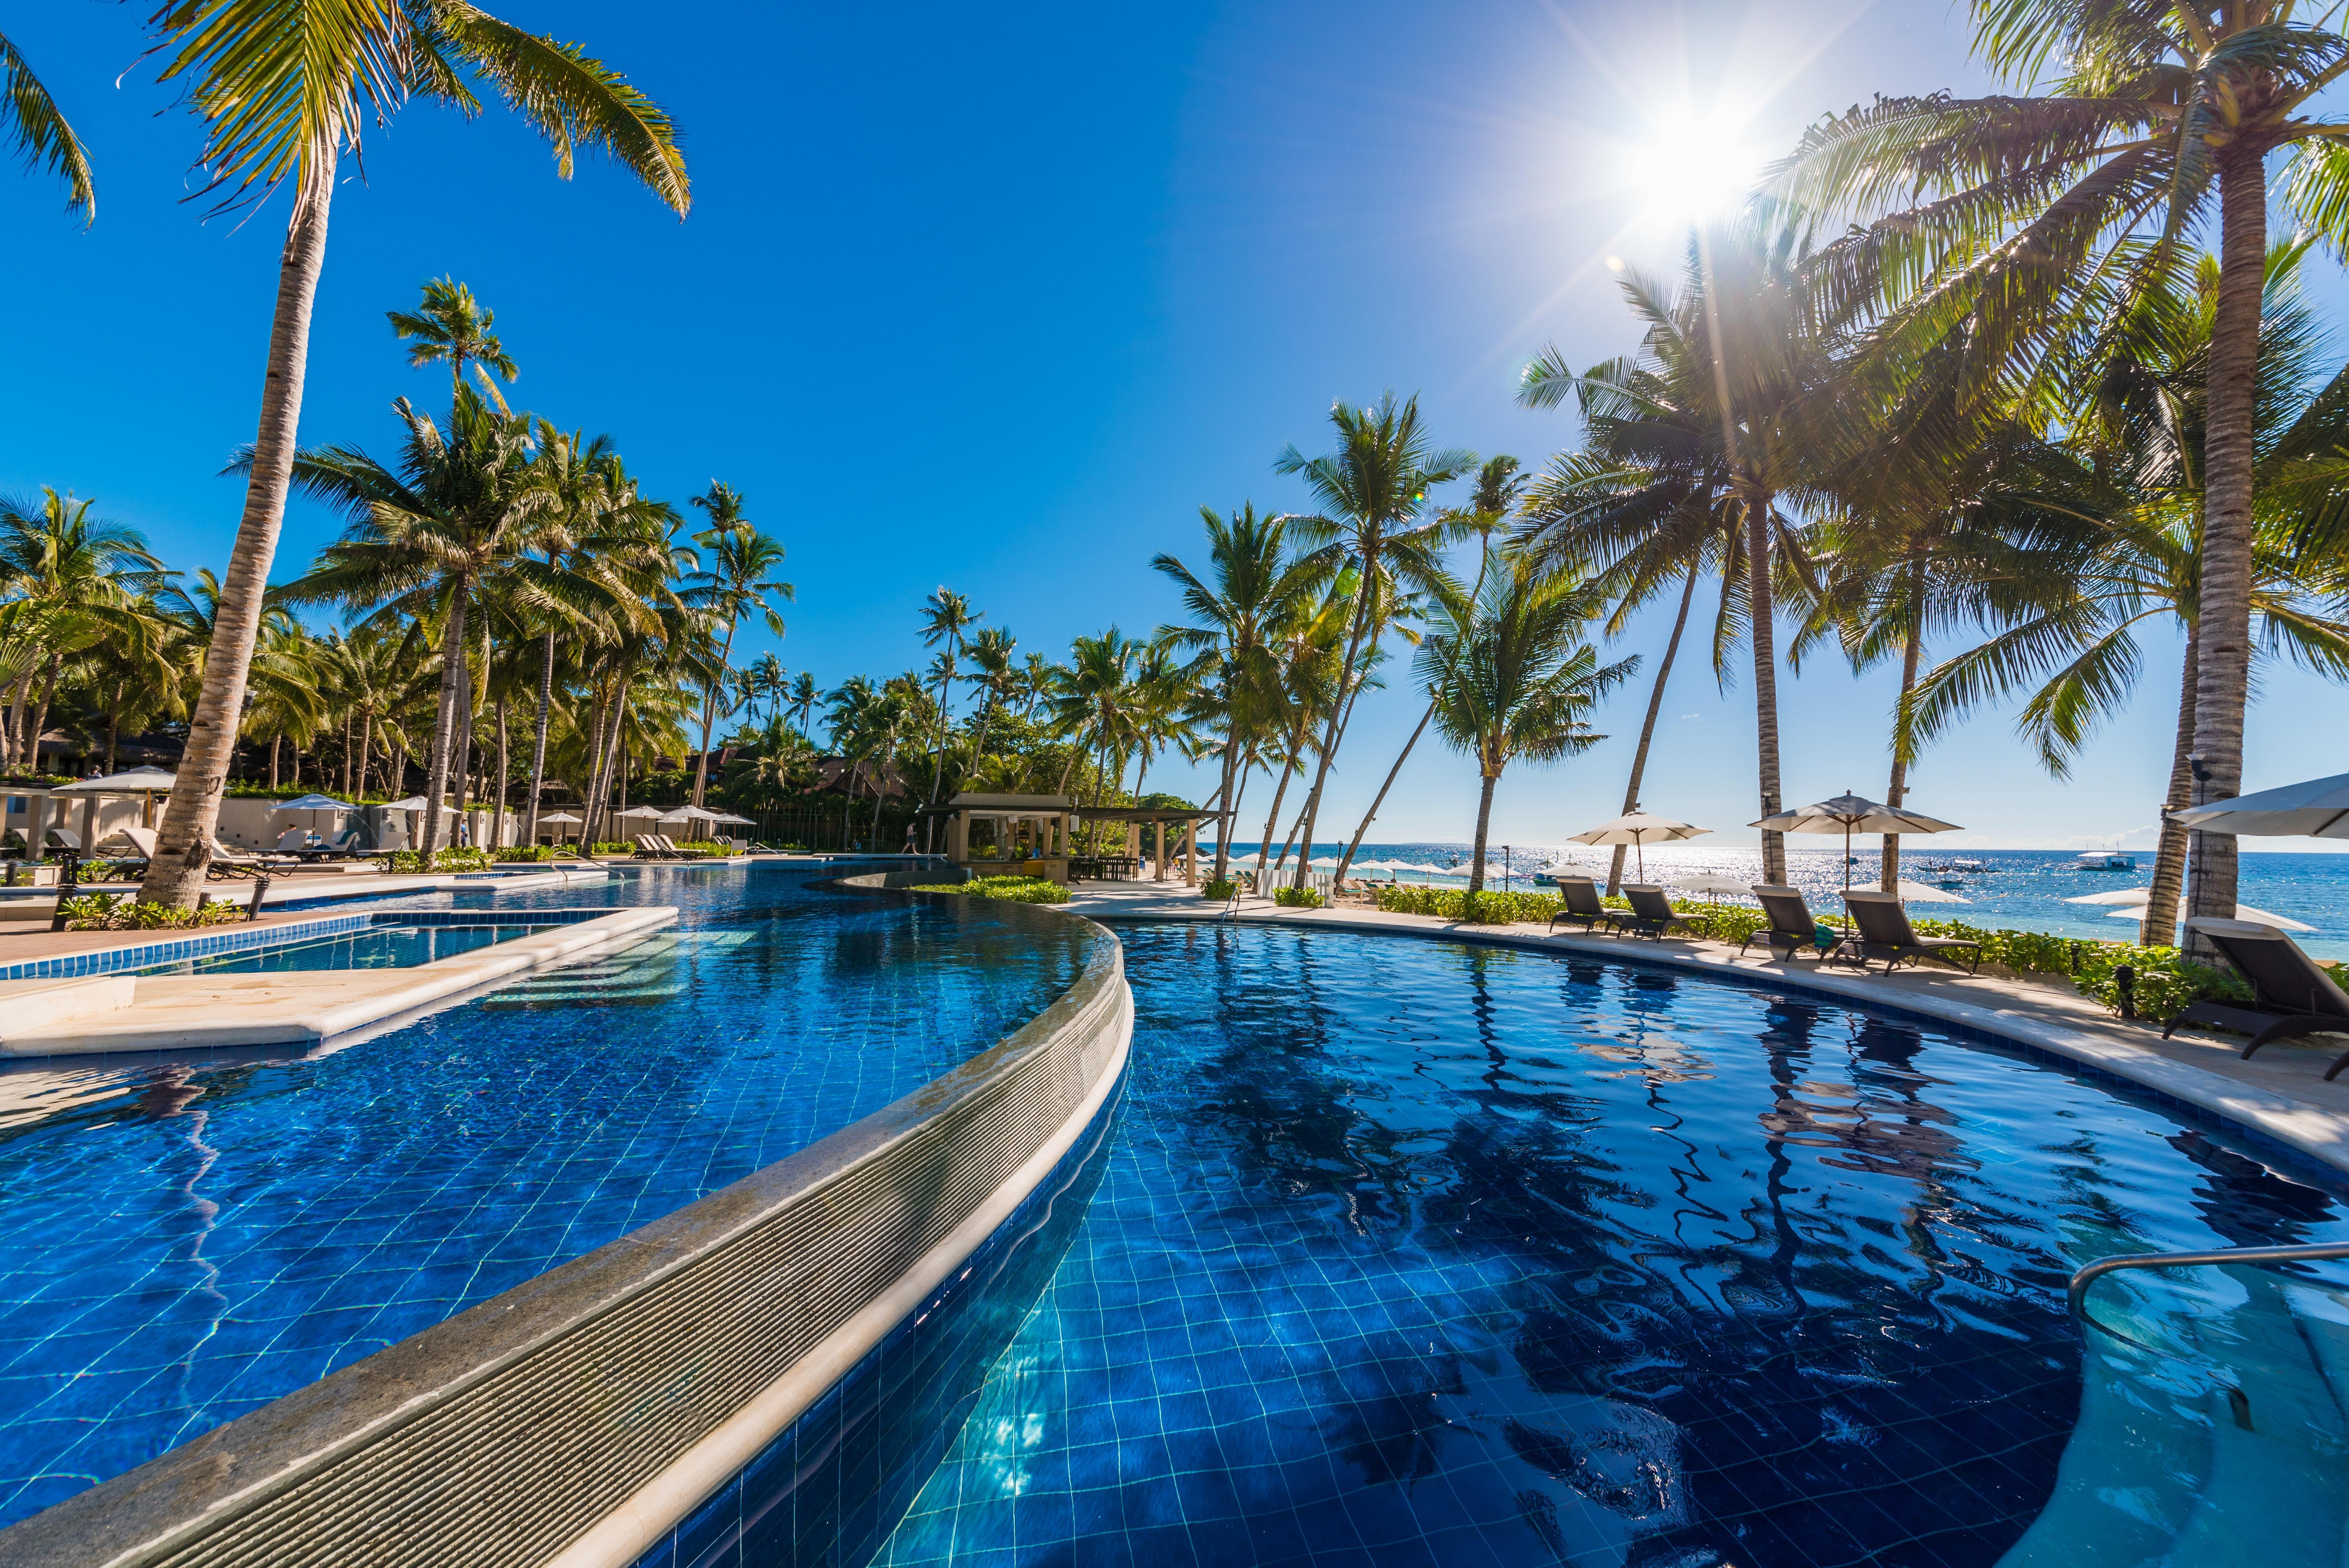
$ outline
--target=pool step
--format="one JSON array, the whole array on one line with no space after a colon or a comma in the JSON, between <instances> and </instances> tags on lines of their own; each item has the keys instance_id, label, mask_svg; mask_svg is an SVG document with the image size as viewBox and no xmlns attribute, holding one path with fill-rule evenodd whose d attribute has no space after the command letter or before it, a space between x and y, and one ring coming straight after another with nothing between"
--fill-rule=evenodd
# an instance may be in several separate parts
<instances>
[{"instance_id":1,"label":"pool step","mask_svg":"<svg viewBox=\"0 0 2349 1568\"><path fill-rule=\"evenodd\" d=\"M592 1006L652 1003L682 995L690 977L688 965L678 961L705 951L721 951L741 944L751 934L746 932L664 933L615 954L522 979L481 1000L483 1008L500 1010L557 1006Z\"/></svg>"}]
</instances>

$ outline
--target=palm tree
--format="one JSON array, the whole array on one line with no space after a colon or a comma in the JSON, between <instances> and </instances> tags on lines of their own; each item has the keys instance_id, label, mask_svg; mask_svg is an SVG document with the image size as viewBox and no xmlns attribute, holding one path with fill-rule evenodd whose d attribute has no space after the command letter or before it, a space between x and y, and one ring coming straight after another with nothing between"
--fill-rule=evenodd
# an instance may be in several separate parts
<instances>
[{"instance_id":1,"label":"palm tree","mask_svg":"<svg viewBox=\"0 0 2349 1568\"><path fill-rule=\"evenodd\" d=\"M470 735L473 676L466 624L476 596L501 577L529 587L541 604L560 604L568 592L556 569L530 553L541 543L534 528L556 511L558 498L533 469L530 426L523 418L500 414L460 384L447 431L402 397L392 406L406 432L397 472L354 448L326 448L297 453L292 477L305 493L344 513L348 521L342 535L324 550L310 572L285 591L289 602L339 603L358 610L436 621L442 628L440 696L426 765L426 812L419 849L429 856L438 845L443 788L450 776L452 749Z\"/></svg>"},{"instance_id":2,"label":"palm tree","mask_svg":"<svg viewBox=\"0 0 2349 1568\"><path fill-rule=\"evenodd\" d=\"M1308 613L1326 570L1320 562L1288 557L1286 517L1257 515L1250 502L1226 519L1206 506L1200 509L1209 544L1206 575L1203 580L1170 552L1154 557L1153 567L1174 582L1191 623L1160 627L1159 641L1196 652L1192 678L1210 686L1212 710L1224 728L1218 798L1227 820L1235 820L1237 780L1244 754L1290 716L1280 656L1281 641L1298 619ZM1231 832L1218 830L1214 881L1227 876Z\"/></svg>"},{"instance_id":3,"label":"palm tree","mask_svg":"<svg viewBox=\"0 0 2349 1568\"><path fill-rule=\"evenodd\" d=\"M1479 469L1475 496L1467 508L1445 511L1442 516L1458 536L1476 539L1479 557L1479 574L1469 593L1472 600L1481 592L1485 567L1488 564L1490 538L1516 508L1526 486L1517 459L1506 454L1486 459ZM1435 714L1433 699L1397 758L1340 858L1333 877L1341 882L1392 786Z\"/></svg>"},{"instance_id":4,"label":"palm tree","mask_svg":"<svg viewBox=\"0 0 2349 1568\"><path fill-rule=\"evenodd\" d=\"M786 624L769 600L772 594L788 601L796 598L793 585L772 577L786 556L783 545L750 524L743 513L740 495L714 479L706 493L691 501L709 513L710 527L696 536L696 542L711 552L712 564L689 575L685 601L725 629L719 655L719 675L727 669L738 624L745 614L759 614L771 635L783 636ZM700 754L697 763L690 803L697 808L702 806L707 775L707 757L722 680L712 680L706 692L702 713Z\"/></svg>"},{"instance_id":5,"label":"palm tree","mask_svg":"<svg viewBox=\"0 0 2349 1568\"><path fill-rule=\"evenodd\" d=\"M894 753L911 715L905 694L895 680L875 687L867 676L854 676L826 697L833 748L849 764L843 786L851 795L859 764L869 764L875 801L869 834L876 839Z\"/></svg>"},{"instance_id":6,"label":"palm tree","mask_svg":"<svg viewBox=\"0 0 2349 1568\"><path fill-rule=\"evenodd\" d=\"M1325 512L1291 520L1291 526L1307 543L1318 546L1326 566L1348 565L1356 573L1355 600L1338 678L1339 699L1329 706L1315 775L1304 809L1304 852L1293 885L1303 889L1326 779L1340 742L1376 602L1396 583L1429 588L1442 577L1440 549L1448 533L1442 524L1418 522L1431 489L1475 468L1476 455L1463 449L1434 449L1421 423L1415 397L1399 405L1391 391L1373 408L1334 404L1330 417L1340 436L1338 451L1310 459L1291 445L1274 462L1277 473L1301 475Z\"/></svg>"},{"instance_id":7,"label":"palm tree","mask_svg":"<svg viewBox=\"0 0 2349 1568\"><path fill-rule=\"evenodd\" d=\"M386 312L396 338L415 343L408 358L411 369L446 362L450 371L452 398L464 383L464 368L471 363L485 391L502 413L509 412L499 382L515 380L519 369L493 332L494 315L474 298L467 285L450 278L429 280L423 285L421 304L417 312Z\"/></svg>"},{"instance_id":8,"label":"palm tree","mask_svg":"<svg viewBox=\"0 0 2349 1568\"><path fill-rule=\"evenodd\" d=\"M67 658L110 640L125 645L146 634L142 602L164 587L168 575L136 530L90 516L95 502L45 488L40 500L0 499L0 588L9 593L7 632L29 647L14 701L24 767L36 768L39 743Z\"/></svg>"},{"instance_id":9,"label":"palm tree","mask_svg":"<svg viewBox=\"0 0 2349 1568\"><path fill-rule=\"evenodd\" d=\"M1095 805L1101 805L1112 777L1111 758L1121 759L1115 775L1122 777L1122 759L1133 745L1133 669L1143 645L1127 638L1113 625L1102 634L1073 639L1070 665L1060 673L1046 703L1049 722L1056 734L1070 738L1096 759ZM1057 793L1067 793L1079 753L1072 751Z\"/></svg>"},{"instance_id":10,"label":"palm tree","mask_svg":"<svg viewBox=\"0 0 2349 1568\"><path fill-rule=\"evenodd\" d=\"M975 665L975 676L982 694L978 727L973 745L971 769L975 774L983 765L991 724L997 710L1016 692L1019 679L1011 660L1017 640L1007 628L982 628L969 641L968 651Z\"/></svg>"},{"instance_id":11,"label":"palm tree","mask_svg":"<svg viewBox=\"0 0 2349 1568\"><path fill-rule=\"evenodd\" d=\"M87 227L95 218L94 181L86 151L49 94L12 44L0 36L0 129L28 167L63 176L68 190L68 211L80 213Z\"/></svg>"},{"instance_id":12,"label":"palm tree","mask_svg":"<svg viewBox=\"0 0 2349 1568\"><path fill-rule=\"evenodd\" d=\"M684 166L671 121L653 101L579 47L526 33L457 0L382 0L367 7L222 5L212 0L169 0L155 15L164 80L184 82L187 100L209 123L200 162L226 203L257 201L289 181L295 193L280 271L261 407L239 532L226 572L218 632L206 654L203 684L140 900L188 907L197 900L230 762L271 567L293 479L309 328L340 156L357 152L362 124L420 96L471 112L479 105L468 78L488 82L555 147L558 172L567 177L579 150L605 150L682 216L690 204Z\"/></svg>"},{"instance_id":13,"label":"palm tree","mask_svg":"<svg viewBox=\"0 0 2349 1568\"><path fill-rule=\"evenodd\" d=\"M2098 364L2068 378L2094 391L2073 416L2078 441L2096 461L2105 492L2068 509L2088 524L2084 557L2068 561L2073 593L1981 645L1930 670L1918 686L1913 727L1929 737L1985 698L2029 689L2018 724L2048 771L2060 778L2099 724L2126 704L2143 663L2138 633L2166 622L2181 630L2186 651L2165 810L2190 805L2201 741L2199 674L2207 606L2209 545L2204 492L2209 422L2206 380L2222 284L2216 259L2205 259L2182 292L2162 284L2140 294ZM2340 618L2339 551L2322 526L2349 506L2349 369L2319 386L2307 374L2323 350L2313 318L2293 284L2301 246L2282 246L2271 256L2256 402L2258 529L2252 543L2251 641L2254 660L2282 657L2339 679L2349 676L2349 622ZM2188 832L2164 820L2141 941L2165 944L2173 937L2188 856ZM2033 549L2050 549L2044 526L2023 538ZM2194 860L2210 851L2210 835L2198 835Z\"/></svg>"},{"instance_id":14,"label":"palm tree","mask_svg":"<svg viewBox=\"0 0 2349 1568\"><path fill-rule=\"evenodd\" d=\"M1723 513L1737 542L1738 557L1723 562L1726 591L1742 595L1742 603L1724 606L1723 633L1741 612L1754 662L1760 815L1774 816L1782 807L1776 693L1775 573L1782 567L1801 573L1807 560L1785 504L1800 507L1818 499L1814 474L1835 464L1855 444L1831 348L1840 325L1789 236L1769 237L1744 223L1696 231L1690 240L1682 287L1676 296L1637 274L1626 275L1623 291L1645 328L1639 362L1610 374L1606 418L1622 422L1622 438L1650 472L1631 485L1657 511L1701 507ZM1784 835L1766 830L1761 835L1764 881L1785 881ZM1554 356L1532 378L1536 402L1564 394ZM1692 511L1681 522L1696 527Z\"/></svg>"},{"instance_id":15,"label":"palm tree","mask_svg":"<svg viewBox=\"0 0 2349 1568\"><path fill-rule=\"evenodd\" d=\"M1639 668L1638 655L1603 666L1581 634L1603 602L1572 573L1547 571L1523 555L1492 555L1475 597L1450 587L1438 592L1436 624L1417 654L1420 672L1435 701L1437 731L1451 746L1477 758L1481 790L1468 893L1472 899L1482 892L1492 804L1498 783L1510 761L1551 762L1579 753L1604 738L1590 731L1588 717L1603 696Z\"/></svg>"},{"instance_id":16,"label":"palm tree","mask_svg":"<svg viewBox=\"0 0 2349 1568\"><path fill-rule=\"evenodd\" d=\"M1777 176L1778 193L1823 215L1901 207L1841 243L1846 285L1932 338L1962 317L1977 324L1976 364L1988 374L2083 328L2125 315L2126 303L2194 264L2182 242L2197 225L2214 217L2220 244L2208 368L2194 732L2193 803L2240 793L2255 584L2256 389L2271 199L2301 228L2339 247L2349 235L2349 124L2317 112L2313 101L2349 70L2349 38L2330 9L2313 24L2295 20L2293 0L2157 5L1974 0L1977 53L2010 80L2031 82L2053 61L2058 72L2045 97L1888 98L1814 128ZM2194 864L2191 913L2223 916L2235 905L2236 865L2232 836L2205 832ZM2290 150L2281 191L2271 192L2266 159Z\"/></svg>"},{"instance_id":17,"label":"palm tree","mask_svg":"<svg viewBox=\"0 0 2349 1568\"><path fill-rule=\"evenodd\" d=\"M807 738L813 708L822 698L820 690L811 673L802 672L796 678L788 695L788 708L798 715L800 729L802 738Z\"/></svg>"},{"instance_id":18,"label":"palm tree","mask_svg":"<svg viewBox=\"0 0 2349 1568\"><path fill-rule=\"evenodd\" d=\"M936 647L943 642L937 675L939 734L932 759L933 769L929 805L935 813L945 772L945 750L948 736L951 690L968 631L984 615L971 611L968 598L941 585L929 597L921 610L923 624L921 638L925 646ZM925 851L930 847L930 834L936 817L925 819Z\"/></svg>"},{"instance_id":19,"label":"palm tree","mask_svg":"<svg viewBox=\"0 0 2349 1568\"><path fill-rule=\"evenodd\" d=\"M265 734L271 740L271 788L276 787L279 745L287 737L305 746L323 715L319 669L311 656L312 644L278 593L273 592L265 604L261 634L250 672L249 702L238 734L241 739L256 739ZM219 578L209 568L199 568L191 584L171 583L157 591L157 608L176 629L181 645L191 653L186 689L177 706L185 710L200 696L202 656L217 623L221 595Z\"/></svg>"}]
</instances>

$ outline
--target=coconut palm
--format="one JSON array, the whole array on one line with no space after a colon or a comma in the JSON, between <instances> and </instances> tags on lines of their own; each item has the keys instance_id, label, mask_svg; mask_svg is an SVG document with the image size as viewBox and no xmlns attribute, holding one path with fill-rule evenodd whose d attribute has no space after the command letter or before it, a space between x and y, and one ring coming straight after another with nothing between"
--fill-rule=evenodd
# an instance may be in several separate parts
<instances>
[{"instance_id":1,"label":"coconut palm","mask_svg":"<svg viewBox=\"0 0 2349 1568\"><path fill-rule=\"evenodd\" d=\"M740 494L714 479L706 493L691 500L709 514L710 527L696 536L696 543L709 552L710 564L689 574L684 600L724 629L718 657L720 675L727 669L739 623L745 615L758 614L772 635L782 637L786 627L771 597L793 600L795 588L772 575L785 559L784 546L747 521ZM722 679L713 679L706 691L701 719L701 746L696 769L690 803L702 806L707 775L707 758Z\"/></svg>"},{"instance_id":2,"label":"coconut palm","mask_svg":"<svg viewBox=\"0 0 2349 1568\"><path fill-rule=\"evenodd\" d=\"M226 572L218 632L206 654L202 688L140 899L187 907L198 897L235 738L268 578L293 478L309 329L340 157L356 154L365 119L386 118L415 96L472 112L479 107L472 82L486 82L554 146L559 173L567 177L579 150L604 150L683 215L690 201L674 127L655 102L579 47L527 33L457 0L391 0L288 7L202 0L168 0L153 17L164 80L182 84L186 101L208 124L200 162L225 203L256 201L290 183L294 196L280 270L259 421L238 537Z\"/></svg>"},{"instance_id":3,"label":"coconut palm","mask_svg":"<svg viewBox=\"0 0 2349 1568\"><path fill-rule=\"evenodd\" d=\"M1442 515L1457 536L1475 539L1479 559L1479 575L1469 590L1472 600L1480 592L1492 534L1506 521L1518 503L1526 483L1516 457L1501 455L1486 459L1479 469L1475 495L1466 508L1446 510ZM1386 797L1434 715L1433 699L1402 748L1341 856L1334 876L1342 881Z\"/></svg>"},{"instance_id":4,"label":"coconut palm","mask_svg":"<svg viewBox=\"0 0 2349 1568\"><path fill-rule=\"evenodd\" d=\"M1090 754L1095 762L1094 804L1100 805L1112 775L1110 759L1125 756L1133 745L1133 670L1144 645L1126 638L1114 624L1098 635L1080 636L1072 641L1071 662L1058 676L1045 705L1052 732L1075 743L1058 793L1066 793L1079 754ZM1122 762L1115 774L1122 777Z\"/></svg>"},{"instance_id":5,"label":"coconut palm","mask_svg":"<svg viewBox=\"0 0 2349 1568\"><path fill-rule=\"evenodd\" d=\"M1294 885L1303 888L1320 800L1351 704L1343 698L1355 689L1376 602L1395 584L1429 588L1442 576L1441 547L1450 534L1440 522L1421 522L1431 490L1474 469L1478 458L1464 449L1435 449L1422 424L1415 397L1400 404L1391 391L1373 407L1335 404L1330 415L1340 439L1337 452L1309 459L1291 444L1275 460L1276 472L1299 475L1324 511L1290 520L1290 528L1333 570L1341 563L1354 572L1356 594L1338 678L1340 700L1330 704L1303 816L1305 853Z\"/></svg>"},{"instance_id":6,"label":"coconut palm","mask_svg":"<svg viewBox=\"0 0 2349 1568\"><path fill-rule=\"evenodd\" d=\"M1195 574L1171 552L1154 556L1152 566L1173 581L1192 620L1187 625L1163 625L1156 635L1162 643L1195 651L1192 677L1211 692L1211 708L1224 730L1218 799L1230 821L1244 755L1292 717L1279 652L1284 637L1299 618L1309 614L1326 571L1322 563L1289 555L1287 518L1258 515L1246 503L1226 520L1206 506L1200 509L1209 544L1206 577ZM1218 831L1215 881L1226 878L1231 832Z\"/></svg>"},{"instance_id":7,"label":"coconut palm","mask_svg":"<svg viewBox=\"0 0 2349 1568\"><path fill-rule=\"evenodd\" d=\"M981 690L981 705L972 748L971 770L975 773L983 767L990 728L997 711L1018 691L1019 675L1011 660L1017 640L1008 629L1000 627L981 628L969 641L968 651L975 666L974 678Z\"/></svg>"},{"instance_id":8,"label":"coconut palm","mask_svg":"<svg viewBox=\"0 0 2349 1568\"><path fill-rule=\"evenodd\" d=\"M1492 803L1499 782L1511 761L1547 763L1578 754L1604 738L1590 731L1588 717L1604 696L1639 668L1638 655L1605 665L1583 638L1584 628L1603 608L1603 599L1570 573L1549 571L1523 555L1492 552L1475 596L1451 587L1438 591L1434 623L1417 653L1418 669L1435 702L1437 732L1447 743L1476 758L1481 783L1469 896L1482 892Z\"/></svg>"},{"instance_id":9,"label":"coconut palm","mask_svg":"<svg viewBox=\"0 0 2349 1568\"><path fill-rule=\"evenodd\" d=\"M45 487L40 500L0 499L0 589L9 595L5 633L26 650L12 706L20 718L14 731L23 750L19 761L29 769L37 764L39 740L67 659L109 640L127 645L146 634L145 600L165 586L168 575L137 531L90 515L95 502Z\"/></svg>"},{"instance_id":10,"label":"coconut palm","mask_svg":"<svg viewBox=\"0 0 2349 1568\"><path fill-rule=\"evenodd\" d=\"M2208 370L2195 705L2196 803L2239 794L2257 581L2255 390L2271 201L2298 226L2339 248L2349 242L2349 123L2328 117L2315 101L2349 70L2349 41L2335 9L2302 21L2292 0L2159 5L2033 0L1973 0L1976 52L2009 80L2031 83L2054 66L2049 92L2029 97L1884 98L1815 127L1776 178L1776 193L1826 218L1899 208L1841 243L1845 285L1931 338L1961 318L1975 325L1974 364L1991 375L2076 332L2124 315L2126 303L2194 265L2184 241L2198 225L2215 221L2220 250ZM2223 916L2236 903L2232 837L2204 833L2190 898L2192 913ZM2267 158L2289 149L2281 190L2270 190Z\"/></svg>"},{"instance_id":11,"label":"coconut palm","mask_svg":"<svg viewBox=\"0 0 2349 1568\"><path fill-rule=\"evenodd\" d=\"M936 678L939 731L932 758L932 776L929 806L935 812L945 773L945 750L948 736L951 690L969 630L984 614L971 611L968 597L939 585L921 608L923 645L940 648ZM925 819L925 850L929 848L929 831L936 818Z\"/></svg>"},{"instance_id":12,"label":"coconut palm","mask_svg":"<svg viewBox=\"0 0 2349 1568\"><path fill-rule=\"evenodd\" d=\"M68 195L67 211L79 213L86 225L95 221L94 182L87 152L52 98L13 44L0 36L0 131L31 169L57 174L66 181Z\"/></svg>"},{"instance_id":13,"label":"coconut palm","mask_svg":"<svg viewBox=\"0 0 2349 1568\"><path fill-rule=\"evenodd\" d=\"M386 312L396 338L413 343L408 360L411 369L445 362L450 370L452 399L464 382L465 367L471 364L483 389L502 413L509 411L499 382L511 382L518 377L518 368L493 332L494 314L480 304L466 284L450 278L429 279L422 287L422 301L417 312Z\"/></svg>"},{"instance_id":14,"label":"coconut palm","mask_svg":"<svg viewBox=\"0 0 2349 1568\"><path fill-rule=\"evenodd\" d=\"M795 679L788 695L787 702L789 710L797 714L801 733L803 738L808 738L812 711L823 696L812 673L802 672Z\"/></svg>"}]
</instances>

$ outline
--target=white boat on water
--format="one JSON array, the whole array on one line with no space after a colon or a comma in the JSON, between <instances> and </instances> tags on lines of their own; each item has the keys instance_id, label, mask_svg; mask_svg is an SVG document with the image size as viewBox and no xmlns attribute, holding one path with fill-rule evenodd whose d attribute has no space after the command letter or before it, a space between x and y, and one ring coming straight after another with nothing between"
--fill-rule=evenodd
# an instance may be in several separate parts
<instances>
[{"instance_id":1,"label":"white boat on water","mask_svg":"<svg viewBox=\"0 0 2349 1568\"><path fill-rule=\"evenodd\" d=\"M2136 870L2136 861L2133 856L2115 851L2083 851L2072 864L2070 869L2084 871L2115 872Z\"/></svg>"}]
</instances>

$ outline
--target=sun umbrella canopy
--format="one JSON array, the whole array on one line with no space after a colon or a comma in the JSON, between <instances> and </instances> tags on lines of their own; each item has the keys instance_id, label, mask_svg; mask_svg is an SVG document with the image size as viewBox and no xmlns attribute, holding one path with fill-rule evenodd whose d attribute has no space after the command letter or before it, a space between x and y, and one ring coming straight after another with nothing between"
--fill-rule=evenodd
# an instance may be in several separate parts
<instances>
[{"instance_id":1,"label":"sun umbrella canopy","mask_svg":"<svg viewBox=\"0 0 2349 1568\"><path fill-rule=\"evenodd\" d=\"M2143 906L2150 901L2150 888L2138 887L2071 898L2063 901L2069 903L2102 905L2113 904Z\"/></svg>"},{"instance_id":2,"label":"sun umbrella canopy","mask_svg":"<svg viewBox=\"0 0 2349 1568\"><path fill-rule=\"evenodd\" d=\"M1668 884L1673 890L1708 894L1752 895L1750 884L1724 875L1704 874L1689 877Z\"/></svg>"},{"instance_id":3,"label":"sun umbrella canopy","mask_svg":"<svg viewBox=\"0 0 2349 1568\"><path fill-rule=\"evenodd\" d=\"M318 793L310 793L277 803L270 809L274 811L314 810L349 810L358 809L350 803Z\"/></svg>"},{"instance_id":4,"label":"sun umbrella canopy","mask_svg":"<svg viewBox=\"0 0 2349 1568\"><path fill-rule=\"evenodd\" d=\"M2289 932L2310 933L2318 928L2250 906L2236 904L2232 918L2263 923ZM2146 913L2146 904L2140 903L2135 906L2117 909L2109 912L2107 918L2142 921Z\"/></svg>"},{"instance_id":5,"label":"sun umbrella canopy","mask_svg":"<svg viewBox=\"0 0 2349 1568\"><path fill-rule=\"evenodd\" d=\"M1572 841L1596 846L1627 845L1642 846L1648 841L1662 841L1689 839L1713 830L1645 812L1634 812L1613 820L1584 832L1570 836Z\"/></svg>"},{"instance_id":6,"label":"sun umbrella canopy","mask_svg":"<svg viewBox=\"0 0 2349 1568\"><path fill-rule=\"evenodd\" d=\"M1775 815L1749 825L1780 832L1841 833L1929 834L1958 830L1958 826L1905 808L1889 807L1849 793Z\"/></svg>"},{"instance_id":7,"label":"sun umbrella canopy","mask_svg":"<svg viewBox=\"0 0 2349 1568\"><path fill-rule=\"evenodd\" d=\"M57 789L52 793L111 794L129 794L168 791L175 786L176 773L154 767L140 767L99 778L81 780Z\"/></svg>"},{"instance_id":8,"label":"sun umbrella canopy","mask_svg":"<svg viewBox=\"0 0 2349 1568\"><path fill-rule=\"evenodd\" d=\"M400 799L385 803L379 809L387 810L402 810L414 811L425 810L429 803L421 796L412 796Z\"/></svg>"},{"instance_id":9,"label":"sun umbrella canopy","mask_svg":"<svg viewBox=\"0 0 2349 1568\"><path fill-rule=\"evenodd\" d=\"M712 816L706 819L718 823L735 825L756 825L755 820L730 813L722 813Z\"/></svg>"},{"instance_id":10,"label":"sun umbrella canopy","mask_svg":"<svg viewBox=\"0 0 2349 1568\"><path fill-rule=\"evenodd\" d=\"M572 814L561 812L540 816L538 820L541 825L556 824L577 825L583 823L584 819Z\"/></svg>"},{"instance_id":11,"label":"sun umbrella canopy","mask_svg":"<svg viewBox=\"0 0 2349 1568\"><path fill-rule=\"evenodd\" d=\"M2349 773L2293 784L2171 812L2168 820L2190 828L2210 830L2234 835L2349 838Z\"/></svg>"},{"instance_id":12,"label":"sun umbrella canopy","mask_svg":"<svg viewBox=\"0 0 2349 1568\"><path fill-rule=\"evenodd\" d=\"M682 824L696 820L716 820L714 813L688 806L679 808L658 815L655 820L661 822Z\"/></svg>"},{"instance_id":13,"label":"sun umbrella canopy","mask_svg":"<svg viewBox=\"0 0 2349 1568\"><path fill-rule=\"evenodd\" d=\"M1964 904L1970 902L1950 892L1926 884L1906 880L1896 882L1897 894L1905 901L1925 903L1942 903Z\"/></svg>"}]
</instances>

